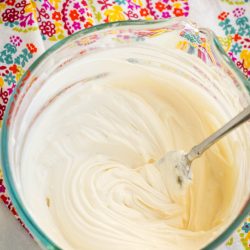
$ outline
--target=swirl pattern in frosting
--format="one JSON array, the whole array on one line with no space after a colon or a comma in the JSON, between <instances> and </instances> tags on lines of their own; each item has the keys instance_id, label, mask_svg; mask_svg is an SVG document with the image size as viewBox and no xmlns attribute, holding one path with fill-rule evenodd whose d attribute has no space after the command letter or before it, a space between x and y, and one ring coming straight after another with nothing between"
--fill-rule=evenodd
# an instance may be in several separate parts
<instances>
[{"instance_id":1,"label":"swirl pattern in frosting","mask_svg":"<svg viewBox=\"0 0 250 250\"><path fill-rule=\"evenodd\" d=\"M45 233L59 246L64 249L109 250L149 250L184 249L198 249L205 245L221 230L228 219L235 186L235 169L231 154L231 141L227 139L212 148L202 158L195 161L193 165L193 182L185 194L180 196L171 195L174 191L167 188L166 179L154 163L167 151L179 149L187 150L213 131L217 127L225 121L219 109L210 97L189 82L181 83L174 74L167 80L145 70L143 75L137 76L136 82L126 79L113 80L108 78L98 80L85 84L79 84L58 97L36 120L26 141L23 159L23 190L25 202L32 216Z\"/></svg>"}]
</instances>

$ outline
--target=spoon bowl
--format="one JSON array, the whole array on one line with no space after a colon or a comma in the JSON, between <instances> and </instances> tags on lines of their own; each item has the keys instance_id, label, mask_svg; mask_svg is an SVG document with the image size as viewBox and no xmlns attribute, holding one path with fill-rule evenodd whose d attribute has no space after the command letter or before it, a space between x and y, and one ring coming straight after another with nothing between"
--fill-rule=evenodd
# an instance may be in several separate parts
<instances>
[{"instance_id":1,"label":"spoon bowl","mask_svg":"<svg viewBox=\"0 0 250 250\"><path fill-rule=\"evenodd\" d=\"M250 119L250 105L241 112L233 118L222 127L200 143L192 148L188 154L183 151L172 151L168 152L165 156L158 161L158 168L163 172L164 176L168 176L167 179L167 185L170 190L175 193L181 191L182 194L184 189L191 183L192 178L191 165L194 160L199 157L208 149L219 140L242 124Z\"/></svg>"}]
</instances>

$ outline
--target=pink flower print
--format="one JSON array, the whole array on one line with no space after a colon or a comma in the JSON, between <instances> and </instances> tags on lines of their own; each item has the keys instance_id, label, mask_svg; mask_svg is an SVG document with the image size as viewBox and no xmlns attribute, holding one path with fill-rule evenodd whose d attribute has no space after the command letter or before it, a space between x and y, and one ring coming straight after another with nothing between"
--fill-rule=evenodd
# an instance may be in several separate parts
<instances>
[{"instance_id":1,"label":"pink flower print","mask_svg":"<svg viewBox=\"0 0 250 250\"><path fill-rule=\"evenodd\" d=\"M18 36L13 35L13 36L10 37L10 41L13 45L17 46L17 47L21 45L22 41L22 39Z\"/></svg>"},{"instance_id":2,"label":"pink flower print","mask_svg":"<svg viewBox=\"0 0 250 250\"><path fill-rule=\"evenodd\" d=\"M83 8L79 9L79 13L82 14L86 13L85 12L85 10L86 9Z\"/></svg>"},{"instance_id":3,"label":"pink flower print","mask_svg":"<svg viewBox=\"0 0 250 250\"><path fill-rule=\"evenodd\" d=\"M234 16L237 18L238 18L244 15L245 11L245 9L243 8L236 8L233 12Z\"/></svg>"},{"instance_id":4,"label":"pink flower print","mask_svg":"<svg viewBox=\"0 0 250 250\"><path fill-rule=\"evenodd\" d=\"M14 9L16 8L12 8L10 9L6 9L4 13L2 15L4 23L5 22L13 22L17 20L18 20L19 16L19 12L16 10Z\"/></svg>"},{"instance_id":5,"label":"pink flower print","mask_svg":"<svg viewBox=\"0 0 250 250\"><path fill-rule=\"evenodd\" d=\"M163 12L162 15L163 18L167 18L171 17L169 13L170 12Z\"/></svg>"},{"instance_id":6,"label":"pink flower print","mask_svg":"<svg viewBox=\"0 0 250 250\"><path fill-rule=\"evenodd\" d=\"M2 121L4 113L6 108L6 105L1 105L0 103L0 118ZM7 98L7 100L8 100L8 99Z\"/></svg>"},{"instance_id":7,"label":"pink flower print","mask_svg":"<svg viewBox=\"0 0 250 250\"><path fill-rule=\"evenodd\" d=\"M109 2L109 0L99 0L98 3L102 5L101 10L103 10L107 9L112 6L112 3Z\"/></svg>"},{"instance_id":8,"label":"pink flower print","mask_svg":"<svg viewBox=\"0 0 250 250\"><path fill-rule=\"evenodd\" d=\"M32 18L33 14L32 16L32 13L27 14L29 15L21 15L20 18L20 26L22 27L26 27L28 25L32 26L34 24L34 20Z\"/></svg>"},{"instance_id":9,"label":"pink flower print","mask_svg":"<svg viewBox=\"0 0 250 250\"><path fill-rule=\"evenodd\" d=\"M24 14L25 12L26 5L27 6L31 3L28 3L27 5L26 0L21 0L23 1L18 1L15 5L16 8L21 9L19 10L20 14Z\"/></svg>"},{"instance_id":10,"label":"pink flower print","mask_svg":"<svg viewBox=\"0 0 250 250\"><path fill-rule=\"evenodd\" d=\"M132 10L130 10L126 13L125 11L125 13L128 17L129 19L133 19L133 18L137 19L138 17L138 16L135 12L134 14Z\"/></svg>"},{"instance_id":11,"label":"pink flower print","mask_svg":"<svg viewBox=\"0 0 250 250\"><path fill-rule=\"evenodd\" d=\"M79 9L80 7L80 6L79 2L75 3L74 3L73 7L76 9Z\"/></svg>"},{"instance_id":12,"label":"pink flower print","mask_svg":"<svg viewBox=\"0 0 250 250\"><path fill-rule=\"evenodd\" d=\"M42 8L43 7L45 8L43 9L50 10L54 10L55 9L54 6L52 6L50 2L47 0L43 0Z\"/></svg>"},{"instance_id":13,"label":"pink flower print","mask_svg":"<svg viewBox=\"0 0 250 250\"><path fill-rule=\"evenodd\" d=\"M75 30L80 30L81 28L80 23L78 22L74 22L73 25L72 25Z\"/></svg>"},{"instance_id":14,"label":"pink flower print","mask_svg":"<svg viewBox=\"0 0 250 250\"><path fill-rule=\"evenodd\" d=\"M55 29L55 25L49 21L44 21L40 24L39 29L40 29L42 34L45 35L46 35L50 37L52 36L56 33Z\"/></svg>"},{"instance_id":15,"label":"pink flower print","mask_svg":"<svg viewBox=\"0 0 250 250\"><path fill-rule=\"evenodd\" d=\"M45 19L49 19L50 16L49 15L46 10L46 9L43 8L39 9L37 8L38 15L37 20L39 22L43 21L41 20L45 18Z\"/></svg>"}]
</instances>

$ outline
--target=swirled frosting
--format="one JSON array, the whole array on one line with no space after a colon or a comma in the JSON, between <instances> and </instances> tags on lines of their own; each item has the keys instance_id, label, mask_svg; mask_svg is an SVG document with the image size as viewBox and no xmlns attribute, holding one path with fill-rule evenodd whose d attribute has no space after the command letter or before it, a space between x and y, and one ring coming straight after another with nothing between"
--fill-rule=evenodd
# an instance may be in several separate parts
<instances>
[{"instance_id":1,"label":"swirled frosting","mask_svg":"<svg viewBox=\"0 0 250 250\"><path fill-rule=\"evenodd\" d=\"M235 170L230 139L226 139L211 148L204 156L193 163L193 182L184 195L175 195L174 190L168 189L165 182L166 178L154 163L168 151L181 149L188 150L224 123L225 119L217 105L208 95L190 82L179 81L177 75L170 75L168 79L161 78L158 74L141 69L140 74L132 74L131 78L123 79L101 78L88 83L79 83L58 96L35 121L25 143L22 164L23 189L25 204L36 222L47 235L60 247L64 249L105 250L138 250L199 249L210 241L221 231L228 220L235 186Z\"/></svg>"}]
</instances>

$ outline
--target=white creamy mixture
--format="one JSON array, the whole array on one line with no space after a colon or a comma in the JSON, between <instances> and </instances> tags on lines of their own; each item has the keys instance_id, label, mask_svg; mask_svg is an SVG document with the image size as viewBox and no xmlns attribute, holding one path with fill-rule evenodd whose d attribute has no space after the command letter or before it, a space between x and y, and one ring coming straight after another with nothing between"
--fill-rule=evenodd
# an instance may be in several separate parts
<instances>
[{"instance_id":1,"label":"white creamy mixture","mask_svg":"<svg viewBox=\"0 0 250 250\"><path fill-rule=\"evenodd\" d=\"M223 124L226 119L219 107L204 91L193 85L191 81L180 82L177 74L161 77L159 72L150 72L146 69L129 66L125 62L120 66L127 67L130 73L127 78L113 79L107 76L88 83L80 83L69 89L56 98L36 120L25 143L22 161L23 198L27 207L35 220L45 233L59 246L64 249L103 250L152 250L199 249L220 233L229 220L236 182L236 168L232 151L233 146L229 136L214 146L192 164L193 182L184 194L180 195L173 190L167 188L166 182L168 178L154 163L170 150L188 150Z\"/></svg>"}]
</instances>

